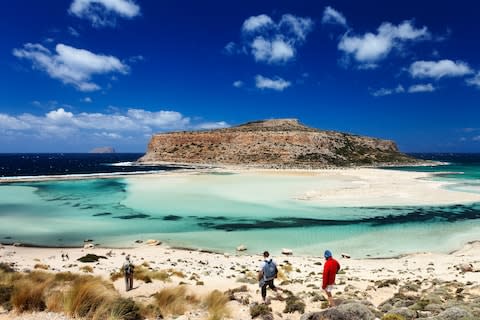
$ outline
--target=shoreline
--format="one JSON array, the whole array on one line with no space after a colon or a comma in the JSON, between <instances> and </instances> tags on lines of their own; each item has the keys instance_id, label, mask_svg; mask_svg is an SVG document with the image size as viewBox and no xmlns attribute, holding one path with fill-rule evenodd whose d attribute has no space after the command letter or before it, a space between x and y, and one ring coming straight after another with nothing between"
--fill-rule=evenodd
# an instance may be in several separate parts
<instances>
[{"instance_id":1,"label":"shoreline","mask_svg":"<svg viewBox=\"0 0 480 320\"><path fill-rule=\"evenodd\" d=\"M422 161L402 164L394 163L389 163L370 165L346 166L305 167L283 167L280 165L258 165L214 164L192 163L154 162L136 162L143 166L158 165L175 168L171 170L158 170L146 171L120 172L76 174L58 175L19 176L0 177L0 185L12 183L53 181L58 180L64 181L75 180L104 179L110 179L126 177L137 177L162 174L166 174L175 172L180 173L210 173L230 171L237 172L267 171L280 172L312 172L330 170L339 170L360 169L364 168L371 169L383 169L387 170L391 168L404 167L440 166L449 164L445 162L427 160Z\"/></svg>"}]
</instances>

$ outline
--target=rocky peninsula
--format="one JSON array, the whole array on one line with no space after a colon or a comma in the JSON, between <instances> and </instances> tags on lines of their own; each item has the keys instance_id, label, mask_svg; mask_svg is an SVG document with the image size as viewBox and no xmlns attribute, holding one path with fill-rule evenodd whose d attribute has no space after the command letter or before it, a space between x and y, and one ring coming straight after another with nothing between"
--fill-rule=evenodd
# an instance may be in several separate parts
<instances>
[{"instance_id":1,"label":"rocky peninsula","mask_svg":"<svg viewBox=\"0 0 480 320\"><path fill-rule=\"evenodd\" d=\"M275 119L250 122L230 128L201 131L191 131L160 133L153 136L149 142L147 152L139 161L143 163L172 163L195 164L230 165L276 168L316 168L373 165L410 164L417 161L400 152L396 144L392 141L333 131L320 130L306 126L295 119Z\"/></svg>"}]
</instances>

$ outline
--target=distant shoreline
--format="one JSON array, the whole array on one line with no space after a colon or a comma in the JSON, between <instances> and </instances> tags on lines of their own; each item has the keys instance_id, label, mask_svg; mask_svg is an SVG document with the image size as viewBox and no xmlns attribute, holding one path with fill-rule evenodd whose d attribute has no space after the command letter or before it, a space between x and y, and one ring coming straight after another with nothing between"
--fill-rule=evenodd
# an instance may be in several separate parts
<instances>
[{"instance_id":1,"label":"distant shoreline","mask_svg":"<svg viewBox=\"0 0 480 320\"><path fill-rule=\"evenodd\" d=\"M370 168L383 169L399 167L408 167L437 166L446 165L449 163L437 161L426 160L407 164L387 163L372 165L344 166L328 166L315 168L293 167L282 167L275 165L240 165L189 163L153 162L142 162L141 165L159 165L169 167L179 168L181 169L144 171L122 172L96 173L56 175L19 176L0 177L0 185L6 183L34 182L49 181L103 179L109 179L125 177L146 176L150 175L175 172L180 173L188 172L193 173L197 172L208 173L222 172L226 170L236 172L240 171L271 170L277 172L285 171L286 172L296 171L303 172L310 172L328 170L357 169L364 168Z\"/></svg>"}]
</instances>

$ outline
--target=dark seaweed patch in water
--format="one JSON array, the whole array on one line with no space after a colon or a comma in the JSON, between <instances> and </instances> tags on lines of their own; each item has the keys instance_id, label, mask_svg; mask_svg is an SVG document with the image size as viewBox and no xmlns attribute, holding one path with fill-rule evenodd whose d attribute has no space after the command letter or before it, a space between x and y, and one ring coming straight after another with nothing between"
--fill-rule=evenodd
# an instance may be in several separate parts
<instances>
[{"instance_id":1,"label":"dark seaweed patch in water","mask_svg":"<svg viewBox=\"0 0 480 320\"><path fill-rule=\"evenodd\" d=\"M286 217L274 218L269 220L253 219L230 219L230 223L218 223L218 217L198 217L198 226L209 229L231 231L261 229L292 228L322 226L335 226L356 225L360 224L374 226L383 226L399 224L426 222L446 222L451 223L459 221L480 219L480 204L475 204L471 205L458 205L442 207L408 208L404 208L405 214L390 215L369 217L353 219L318 219L306 218Z\"/></svg>"},{"instance_id":2,"label":"dark seaweed patch in water","mask_svg":"<svg viewBox=\"0 0 480 320\"><path fill-rule=\"evenodd\" d=\"M163 217L163 220L168 221L177 221L182 219L182 217L181 216L173 215L168 215Z\"/></svg>"},{"instance_id":3,"label":"dark seaweed patch in water","mask_svg":"<svg viewBox=\"0 0 480 320\"><path fill-rule=\"evenodd\" d=\"M92 215L94 216L103 216L112 215L112 213L108 212L101 212L103 213L98 213Z\"/></svg>"},{"instance_id":4,"label":"dark seaweed patch in water","mask_svg":"<svg viewBox=\"0 0 480 320\"><path fill-rule=\"evenodd\" d=\"M114 218L126 220L135 219L143 219L151 217L149 216L151 215L143 214L132 214L130 215L118 216Z\"/></svg>"}]
</instances>

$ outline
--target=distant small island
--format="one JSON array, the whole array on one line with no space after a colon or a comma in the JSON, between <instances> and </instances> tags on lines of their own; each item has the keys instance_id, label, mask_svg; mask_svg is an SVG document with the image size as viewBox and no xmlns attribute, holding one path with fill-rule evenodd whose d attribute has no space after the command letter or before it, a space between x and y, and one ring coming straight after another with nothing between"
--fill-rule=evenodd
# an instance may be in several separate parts
<instances>
[{"instance_id":1,"label":"distant small island","mask_svg":"<svg viewBox=\"0 0 480 320\"><path fill-rule=\"evenodd\" d=\"M315 129L304 125L296 119L274 119L254 121L230 128L211 130L174 132L157 134L152 137L148 145L147 152L138 162L154 162L174 163L222 165L243 165L270 168L323 168L332 166L339 167L369 165L411 164L419 161L400 152L395 142L391 141L339 132Z\"/></svg>"},{"instance_id":2,"label":"distant small island","mask_svg":"<svg viewBox=\"0 0 480 320\"><path fill-rule=\"evenodd\" d=\"M107 146L105 147L99 147L93 148L93 149L89 151L89 153L98 154L107 154L116 153L115 149L112 147Z\"/></svg>"}]
</instances>

